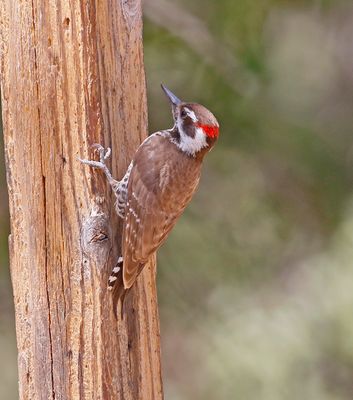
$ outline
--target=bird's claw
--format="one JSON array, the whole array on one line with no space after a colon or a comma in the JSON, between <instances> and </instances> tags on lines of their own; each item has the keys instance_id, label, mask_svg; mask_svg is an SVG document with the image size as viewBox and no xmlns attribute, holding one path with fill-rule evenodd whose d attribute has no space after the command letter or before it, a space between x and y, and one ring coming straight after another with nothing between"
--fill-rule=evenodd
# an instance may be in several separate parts
<instances>
[{"instance_id":1,"label":"bird's claw","mask_svg":"<svg viewBox=\"0 0 353 400\"><path fill-rule=\"evenodd\" d=\"M92 167L101 169L105 169L106 167L105 161L110 157L111 153L111 148L108 147L106 150L102 145L98 144L93 144L92 147L99 151L99 157L100 161L98 161L83 159L78 158L79 161L84 164L88 165Z\"/></svg>"},{"instance_id":2,"label":"bird's claw","mask_svg":"<svg viewBox=\"0 0 353 400\"><path fill-rule=\"evenodd\" d=\"M98 150L100 159L100 162L104 164L105 160L109 158L111 154L111 149L109 146L106 150L102 145L98 144L93 144L92 147Z\"/></svg>"}]
</instances>

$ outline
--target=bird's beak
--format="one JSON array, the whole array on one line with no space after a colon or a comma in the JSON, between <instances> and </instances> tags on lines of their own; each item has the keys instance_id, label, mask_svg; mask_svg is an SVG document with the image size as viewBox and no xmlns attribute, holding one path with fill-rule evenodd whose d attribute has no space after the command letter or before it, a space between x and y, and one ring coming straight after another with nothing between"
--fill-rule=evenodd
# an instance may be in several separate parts
<instances>
[{"instance_id":1,"label":"bird's beak","mask_svg":"<svg viewBox=\"0 0 353 400\"><path fill-rule=\"evenodd\" d=\"M161 86L163 90L174 107L173 108L181 104L183 102L174 94L166 87L162 84L161 85Z\"/></svg>"}]
</instances>

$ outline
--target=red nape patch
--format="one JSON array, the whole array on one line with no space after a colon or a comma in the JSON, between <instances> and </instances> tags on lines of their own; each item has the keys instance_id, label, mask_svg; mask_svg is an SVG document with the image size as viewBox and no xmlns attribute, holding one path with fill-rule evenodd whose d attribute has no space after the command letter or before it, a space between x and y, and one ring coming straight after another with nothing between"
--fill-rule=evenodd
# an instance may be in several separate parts
<instances>
[{"instance_id":1,"label":"red nape patch","mask_svg":"<svg viewBox=\"0 0 353 400\"><path fill-rule=\"evenodd\" d=\"M212 125L208 125L198 124L199 127L203 129L204 132L208 137L213 138L217 138L219 134L219 127Z\"/></svg>"}]
</instances>

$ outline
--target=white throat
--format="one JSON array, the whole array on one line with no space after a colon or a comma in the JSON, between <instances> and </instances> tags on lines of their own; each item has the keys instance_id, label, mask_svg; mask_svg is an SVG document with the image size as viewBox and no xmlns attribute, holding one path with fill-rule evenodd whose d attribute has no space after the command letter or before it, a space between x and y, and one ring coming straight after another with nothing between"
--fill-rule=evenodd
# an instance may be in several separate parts
<instances>
[{"instance_id":1,"label":"white throat","mask_svg":"<svg viewBox=\"0 0 353 400\"><path fill-rule=\"evenodd\" d=\"M202 149L208 146L207 139L206 141L206 136L203 132L202 128L197 128L195 131L195 136L191 137L186 134L185 134L183 130L179 128L180 138L180 142L178 143L178 147L184 152L194 157L198 151L199 152Z\"/></svg>"},{"instance_id":2,"label":"white throat","mask_svg":"<svg viewBox=\"0 0 353 400\"><path fill-rule=\"evenodd\" d=\"M197 153L204 148L208 146L207 139L205 134L202 128L195 128L195 136L191 137L185 133L182 127L181 121L178 120L177 124L180 137L180 142L176 143L176 144L182 151L191 156L195 157L196 153Z\"/></svg>"}]
</instances>

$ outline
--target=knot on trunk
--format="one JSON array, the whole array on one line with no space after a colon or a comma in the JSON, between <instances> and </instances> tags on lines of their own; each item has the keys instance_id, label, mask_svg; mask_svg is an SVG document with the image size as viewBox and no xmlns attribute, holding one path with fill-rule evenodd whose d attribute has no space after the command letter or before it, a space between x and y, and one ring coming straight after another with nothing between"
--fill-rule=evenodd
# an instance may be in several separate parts
<instances>
[{"instance_id":1,"label":"knot on trunk","mask_svg":"<svg viewBox=\"0 0 353 400\"><path fill-rule=\"evenodd\" d=\"M102 268L108 260L110 251L112 246L111 239L112 238L111 229L108 216L103 211L93 210L88 218L83 222L82 235L81 234L83 250L87 258L95 262L99 268Z\"/></svg>"}]
</instances>

